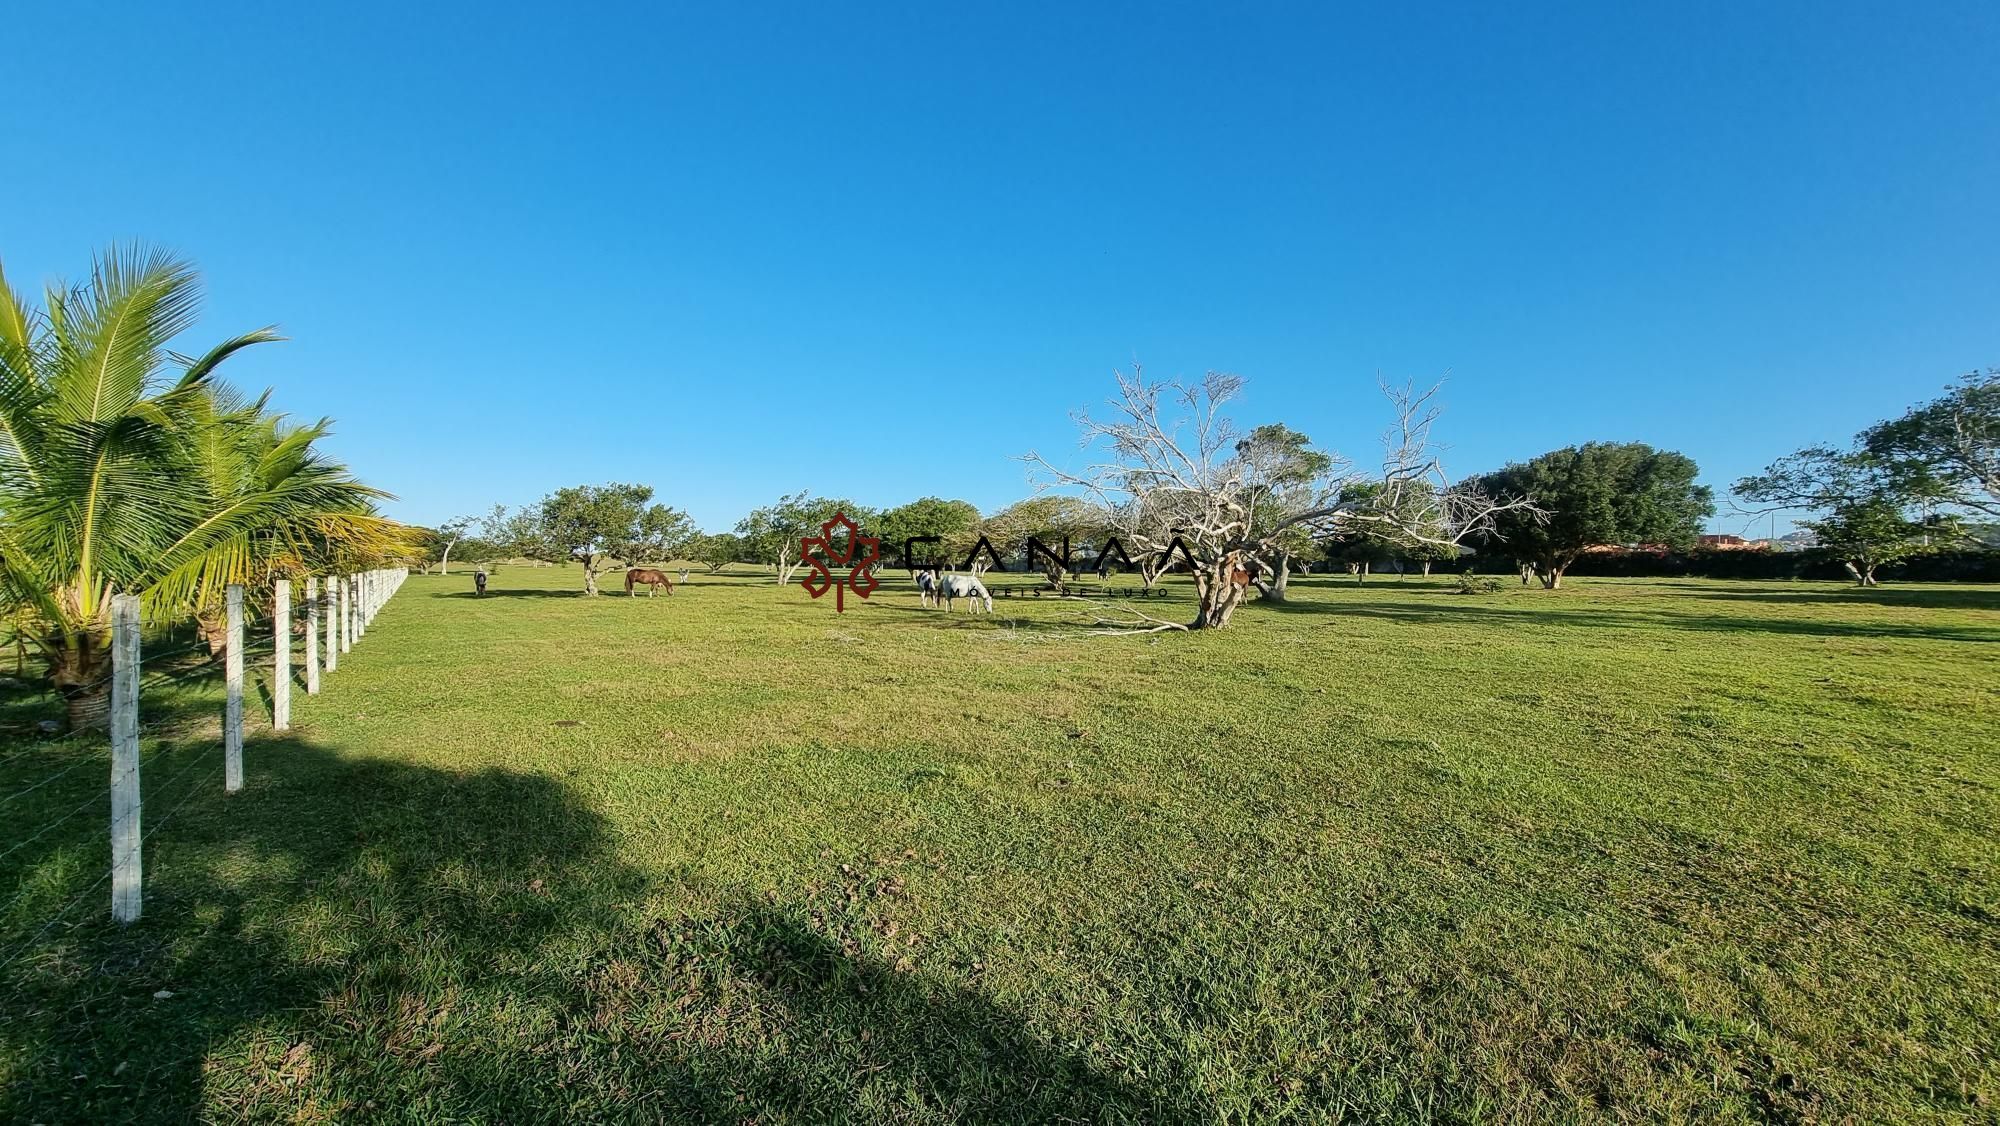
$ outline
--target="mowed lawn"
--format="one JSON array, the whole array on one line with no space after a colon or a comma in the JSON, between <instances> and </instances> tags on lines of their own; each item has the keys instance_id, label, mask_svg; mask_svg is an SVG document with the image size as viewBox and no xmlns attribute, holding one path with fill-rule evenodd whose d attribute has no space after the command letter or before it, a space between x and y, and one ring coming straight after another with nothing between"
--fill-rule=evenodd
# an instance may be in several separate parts
<instances>
[{"instance_id":1,"label":"mowed lawn","mask_svg":"<svg viewBox=\"0 0 2000 1126\"><path fill-rule=\"evenodd\" d=\"M1289 605L1249 604L1227 632L1130 638L1082 637L1075 602L1002 598L992 618L924 611L902 578L845 613L751 572L696 580L673 597L583 599L575 570L508 566L478 600L467 576L412 577L316 698L297 698L295 733L251 740L245 791L224 800L202 695L154 724L149 755L209 757L217 777L151 839L145 920L121 931L94 900L0 974L0 1118L22 1121L169 1119L1205 1122L1284 1119L1993 1119L2000 1096L2000 589L1576 580L1572 589L1455 596L1448 580L1304 579ZM0 861L0 959L104 868L103 820L97 813ZM2 809L5 848L104 785L93 767ZM85 752L22 742L1 751L0 794L15 792Z\"/></svg>"}]
</instances>

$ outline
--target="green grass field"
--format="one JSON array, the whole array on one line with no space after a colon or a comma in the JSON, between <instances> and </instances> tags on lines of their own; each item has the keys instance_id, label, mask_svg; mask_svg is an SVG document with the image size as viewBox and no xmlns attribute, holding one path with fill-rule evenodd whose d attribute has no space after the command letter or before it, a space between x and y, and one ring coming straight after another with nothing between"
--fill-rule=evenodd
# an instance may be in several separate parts
<instances>
[{"instance_id":1,"label":"green grass field","mask_svg":"<svg viewBox=\"0 0 2000 1126\"><path fill-rule=\"evenodd\" d=\"M1142 638L1079 637L1073 602L1001 599L992 618L923 611L902 579L845 614L751 573L696 580L674 597L582 599L573 570L505 567L481 600L465 575L412 578L285 736L252 739L245 792L223 799L208 686L149 701L148 824L190 794L149 844L146 919L122 930L107 922L104 889L0 973L0 1119L131 1120L1245 1121L1286 1118L1515 1119L1993 1120L2000 1099L2000 589L1577 580L1569 590L1453 596L1448 581L1305 579L1289 605L1249 604L1227 632ZM104 813L96 808L0 861L0 960L105 869ZM0 809L2 849L103 790L102 748L16 740L0 752L0 795L94 755L99 761Z\"/></svg>"}]
</instances>

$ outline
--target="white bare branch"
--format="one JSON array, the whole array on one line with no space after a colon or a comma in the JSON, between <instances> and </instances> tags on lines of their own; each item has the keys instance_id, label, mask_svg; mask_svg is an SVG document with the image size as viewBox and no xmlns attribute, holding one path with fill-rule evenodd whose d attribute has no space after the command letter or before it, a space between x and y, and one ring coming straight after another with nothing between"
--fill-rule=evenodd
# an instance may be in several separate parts
<instances>
[{"instance_id":1,"label":"white bare branch","mask_svg":"<svg viewBox=\"0 0 2000 1126\"><path fill-rule=\"evenodd\" d=\"M1036 487L1077 492L1112 514L1113 526L1130 547L1158 558L1177 543L1192 561L1201 610L1194 627L1223 626L1257 574L1298 546L1285 537L1364 528L1387 539L1413 544L1454 545L1491 527L1495 513L1534 506L1524 498L1490 498L1473 486L1449 482L1432 431L1441 413L1437 386L1383 385L1396 419L1384 435L1382 464L1376 473L1363 473L1341 455L1310 451L1312 472L1297 470L1302 436L1291 434L1293 459L1281 465L1272 463L1243 438L1225 412L1244 384L1236 375L1212 372L1195 381L1150 382L1136 369L1115 374L1118 390L1105 416L1073 414L1089 461L1081 470L1066 470L1033 451L1024 456ZM1185 416L1168 420L1162 413L1163 401L1177 404Z\"/></svg>"}]
</instances>

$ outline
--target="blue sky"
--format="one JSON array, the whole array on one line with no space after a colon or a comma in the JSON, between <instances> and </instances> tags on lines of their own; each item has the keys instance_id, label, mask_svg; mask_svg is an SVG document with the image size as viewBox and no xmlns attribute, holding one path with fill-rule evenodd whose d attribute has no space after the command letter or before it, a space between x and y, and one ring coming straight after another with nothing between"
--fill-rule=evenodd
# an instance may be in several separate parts
<instances>
[{"instance_id":1,"label":"blue sky","mask_svg":"<svg viewBox=\"0 0 2000 1126\"><path fill-rule=\"evenodd\" d=\"M885 504L938 493L993 508L1027 493L1018 453L1074 447L1067 411L1102 401L1113 369L1139 358L1153 375L1232 369L1249 379L1238 422L1285 421L1327 446L1367 457L1386 418L1375 380L1448 377L1444 431L1454 472L1473 472L1580 440L1642 440L1691 454L1718 488L1801 444L1844 437L2000 357L1999 4L1834 4L1544 5L958 5L630 8L547 5L33 5L11 14L0 185L0 259L17 285L82 274L93 248L132 238L168 245L197 261L209 281L206 339L276 321L293 340L236 361L229 376L299 415L337 418L336 451L420 523L606 479L647 482L712 530L798 487Z\"/></svg>"}]
</instances>

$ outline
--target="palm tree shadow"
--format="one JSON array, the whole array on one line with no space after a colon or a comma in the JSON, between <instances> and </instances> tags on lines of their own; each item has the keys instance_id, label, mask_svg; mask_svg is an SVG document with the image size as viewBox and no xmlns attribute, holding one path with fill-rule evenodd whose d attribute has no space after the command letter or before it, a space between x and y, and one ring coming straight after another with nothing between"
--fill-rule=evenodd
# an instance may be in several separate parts
<instances>
[{"instance_id":1,"label":"palm tree shadow","mask_svg":"<svg viewBox=\"0 0 2000 1126\"><path fill-rule=\"evenodd\" d=\"M223 797L208 744L180 748L193 771L159 772L161 793L148 789L145 918L124 928L107 921L97 888L74 922L56 927L0 975L1 1047L17 1066L0 1101L0 1119L27 1121L183 1121L215 1117L429 1117L515 1121L663 1117L717 1122L769 1116L852 1117L857 1106L961 1120L1161 1119L1157 1098L1038 1038L947 966L925 974L874 951L803 904L753 903L725 888L696 898L716 906L663 919L639 909L659 880L619 859L610 826L589 803L550 776L493 768L462 772L341 754L299 738L252 740L245 791Z\"/></svg>"}]
</instances>

